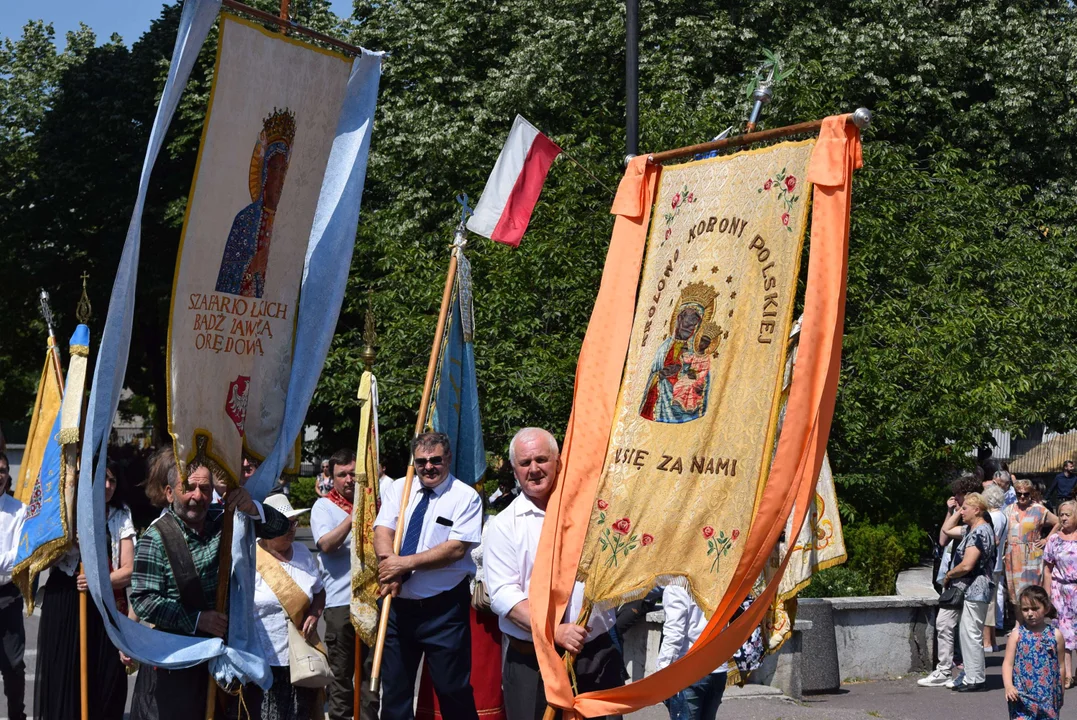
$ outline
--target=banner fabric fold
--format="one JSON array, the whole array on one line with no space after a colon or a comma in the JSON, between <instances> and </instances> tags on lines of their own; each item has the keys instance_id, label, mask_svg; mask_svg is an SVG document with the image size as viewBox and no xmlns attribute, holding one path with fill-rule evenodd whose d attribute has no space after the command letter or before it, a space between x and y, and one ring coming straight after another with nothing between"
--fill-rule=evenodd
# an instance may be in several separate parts
<instances>
[{"instance_id":1,"label":"banner fabric fold","mask_svg":"<svg viewBox=\"0 0 1077 720\"><path fill-rule=\"evenodd\" d=\"M487 466L481 424L473 340L474 334L473 298L470 263L460 249L450 313L440 352L436 386L433 390L429 425L434 431L446 434L450 439L452 451L452 475L472 486L479 482L485 473Z\"/></svg>"},{"instance_id":2,"label":"banner fabric fold","mask_svg":"<svg viewBox=\"0 0 1077 720\"><path fill-rule=\"evenodd\" d=\"M19 476L14 486L13 496L25 505L29 505L35 482L46 446L53 434L53 427L57 414L61 407L63 391L63 380L56 357L57 350L54 339L50 335L48 339L44 366L40 377L31 419L31 423L20 467Z\"/></svg>"},{"instance_id":3,"label":"banner fabric fold","mask_svg":"<svg viewBox=\"0 0 1077 720\"><path fill-rule=\"evenodd\" d=\"M839 368L852 171L861 165L859 131L846 124L847 115L826 118L807 167L806 180L812 183L813 213L803 332L784 427L760 496L746 517L747 526L724 528L728 553L722 555L709 585L718 595L702 596L693 583L694 595L710 616L707 628L686 656L665 669L625 687L573 697L567 673L553 645L553 629L564 608L585 551L591 554L591 567L600 564L611 587L633 589L620 565L625 555L607 569L601 547L584 543L606 528L630 541L633 525L639 532L634 553L642 554L658 540L643 543L644 526L613 512L604 527L589 530L589 522L600 518L597 501L612 502L598 491L608 477L607 449L616 462L614 434L627 432L618 419L628 410L648 413L670 424L698 421L689 405L703 397L686 386L674 397L680 377L703 376L674 344L647 370L646 393L631 397L621 386L621 372L638 352L646 319L634 323L635 297L657 170L638 157L628 168L613 206L617 219L599 294L579 358L574 403L564 444L563 470L548 507L531 586L532 628L549 702L574 714L589 717L630 712L665 699L726 661L760 622L777 594L780 578L791 555L787 555L762 595L733 623L730 619L761 573L791 514L798 534L810 507L831 421ZM709 294L679 299L686 282L682 282L672 322L669 295L654 302L666 312L651 325L685 343L697 342L707 305L697 304L698 320L676 322L684 313L685 301L714 299ZM770 252L795 219L795 210L781 210L770 242L760 233ZM780 390L780 362L776 379L767 371L759 381L764 405ZM695 528L713 563L718 529ZM675 252L661 243L677 239L665 236L664 215L654 221L659 251ZM757 340L763 329L766 296L750 311L759 313ZM756 281L766 284L762 269L770 260L756 255ZM665 577L689 577L692 582L702 573L681 568ZM768 188L747 186L758 196L774 192L776 174ZM774 426L765 422L752 436L766 438ZM589 596L598 601L615 598L614 592L591 592ZM653 297L654 284L640 292L641 303ZM626 371L625 385L643 382ZM759 482L744 491L754 501ZM654 394L651 375L658 375L660 391ZM676 209L671 204L657 207L666 214ZM740 243L746 247L757 240L754 235ZM753 469L765 474L761 459ZM677 233L677 216L668 226ZM786 332L776 334L782 347ZM733 541L733 529L742 531Z\"/></svg>"},{"instance_id":4,"label":"banner fabric fold","mask_svg":"<svg viewBox=\"0 0 1077 720\"><path fill-rule=\"evenodd\" d=\"M356 458L356 492L353 517L351 571L352 584L351 621L363 643L372 648L377 635L378 609L377 557L373 543L373 524L377 514L380 491L379 482L380 472L378 418L377 410L378 394L376 378L370 371L364 371L357 396L360 403L360 420Z\"/></svg>"}]
</instances>

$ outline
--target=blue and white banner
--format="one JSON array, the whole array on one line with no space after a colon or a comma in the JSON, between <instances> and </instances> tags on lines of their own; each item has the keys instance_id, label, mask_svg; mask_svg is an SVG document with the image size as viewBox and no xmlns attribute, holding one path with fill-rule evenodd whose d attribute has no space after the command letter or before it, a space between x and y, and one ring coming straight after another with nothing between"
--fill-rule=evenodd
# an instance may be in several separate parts
<instances>
[{"instance_id":1,"label":"blue and white banner","mask_svg":"<svg viewBox=\"0 0 1077 720\"><path fill-rule=\"evenodd\" d=\"M91 391L78 492L78 526L84 569L94 601L105 619L109 636L118 647L142 662L165 668L189 667L208 660L219 682L255 682L267 688L271 681L268 665L253 631L254 540L252 530L244 515L236 518L232 549L228 645L219 640L180 636L146 628L117 612L109 581L103 526L93 520L104 516L104 482L107 441L124 382L131 338L141 234L141 218L151 173L173 115L201 47L218 14L221 0L188 0L184 4L171 65L150 138L130 226L114 284ZM328 351L343 298L353 247L368 159L381 66L381 53L365 51L353 61L321 184L304 257L294 336L294 356L304 361L291 364L277 437L267 450L264 461L246 485L255 499L262 499L272 487L291 454Z\"/></svg>"}]
</instances>

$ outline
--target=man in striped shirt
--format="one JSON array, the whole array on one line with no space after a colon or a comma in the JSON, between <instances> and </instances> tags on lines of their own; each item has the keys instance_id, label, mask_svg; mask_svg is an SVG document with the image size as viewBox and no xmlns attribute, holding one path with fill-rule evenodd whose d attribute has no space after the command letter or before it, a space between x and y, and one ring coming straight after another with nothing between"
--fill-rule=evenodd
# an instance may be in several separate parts
<instances>
[{"instance_id":1,"label":"man in striped shirt","mask_svg":"<svg viewBox=\"0 0 1077 720\"><path fill-rule=\"evenodd\" d=\"M211 608L216 595L222 523L220 518L210 520L207 515L213 492L210 468L195 463L188 464L188 479L184 482L174 461L169 468L165 496L170 505L167 512L150 527L138 542L131 583L131 602L139 618L155 625L157 629L178 634L226 638L228 616ZM180 670L142 667L137 680L131 716L133 720L186 719L204 714L207 689L207 667L203 664ZM258 537L271 538L283 535L289 528L289 519L271 507L256 503L244 488L235 488L228 493L225 514L237 509L251 517ZM183 554L188 555L197 579L178 577L172 559L184 560Z\"/></svg>"}]
</instances>

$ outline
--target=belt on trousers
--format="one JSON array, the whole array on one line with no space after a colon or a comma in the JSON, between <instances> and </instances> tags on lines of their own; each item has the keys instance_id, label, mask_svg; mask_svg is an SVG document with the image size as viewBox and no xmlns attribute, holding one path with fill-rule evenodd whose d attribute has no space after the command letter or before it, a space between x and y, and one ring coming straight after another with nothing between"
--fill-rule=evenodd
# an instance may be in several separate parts
<instances>
[{"instance_id":1,"label":"belt on trousers","mask_svg":"<svg viewBox=\"0 0 1077 720\"><path fill-rule=\"evenodd\" d=\"M536 656L536 650L533 642L522 640L508 635L508 644L512 649L521 654L529 656Z\"/></svg>"},{"instance_id":2,"label":"belt on trousers","mask_svg":"<svg viewBox=\"0 0 1077 720\"><path fill-rule=\"evenodd\" d=\"M393 599L393 607L410 610L426 610L446 607L458 602L460 594L470 597L468 590L469 578L465 579L455 587L427 598L413 599L397 597Z\"/></svg>"}]
</instances>

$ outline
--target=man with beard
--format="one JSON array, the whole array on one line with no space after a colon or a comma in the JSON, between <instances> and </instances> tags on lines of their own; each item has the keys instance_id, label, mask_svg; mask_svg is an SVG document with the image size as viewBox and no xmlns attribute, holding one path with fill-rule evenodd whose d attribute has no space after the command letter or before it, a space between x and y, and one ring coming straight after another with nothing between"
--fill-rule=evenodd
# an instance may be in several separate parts
<instances>
[{"instance_id":1,"label":"man with beard","mask_svg":"<svg viewBox=\"0 0 1077 720\"><path fill-rule=\"evenodd\" d=\"M470 591L469 580L477 571L469 550L481 540L482 501L476 491L450 474L452 456L449 438L441 433L424 433L416 436L411 446L415 474L406 502L402 542L399 554L393 552L394 538L399 519L405 480L395 481L375 521L374 540L382 596L392 595L382 666L383 687L381 720L413 720L415 680L424 654L444 720L478 720L471 683Z\"/></svg>"},{"instance_id":2,"label":"man with beard","mask_svg":"<svg viewBox=\"0 0 1077 720\"><path fill-rule=\"evenodd\" d=\"M330 720L350 720L353 716L353 687L356 634L350 618L352 529L356 470L356 457L353 451L342 448L328 459L328 472L332 480L332 487L325 496L316 501L311 512L311 532L318 548L326 594L326 605L323 615L326 625L325 640L329 661L334 677L327 689ZM361 706L361 720L376 720L378 712L378 696L363 682ZM362 645L363 677L369 678L372 668L372 654L369 648Z\"/></svg>"},{"instance_id":3,"label":"man with beard","mask_svg":"<svg viewBox=\"0 0 1077 720\"><path fill-rule=\"evenodd\" d=\"M172 458L167 469L167 484L164 491L169 508L146 532L137 544L131 581L131 602L139 618L156 626L158 630L179 634L226 638L228 626L228 615L212 609L216 596L222 523L220 518L208 518L213 489L210 468L197 459L188 464L188 478L184 481ZM208 665L204 663L190 668L175 670L142 666L138 674L131 714L132 720L188 720L205 714L208 685ZM273 508L256 503L243 487L229 490L225 505L226 514L237 510L251 517L257 537L270 538L281 536L289 530L290 520Z\"/></svg>"},{"instance_id":4,"label":"man with beard","mask_svg":"<svg viewBox=\"0 0 1077 720\"><path fill-rule=\"evenodd\" d=\"M500 628L508 639L502 678L507 720L537 720L544 715L546 697L532 638L528 591L548 501L555 487L561 464L557 442L549 432L538 428L523 428L512 440L509 450L510 462L522 492L504 511L491 519L483 554L486 584L491 600L491 608L500 618ZM576 655L575 674L579 693L621 686L624 682L623 658L613 643L608 631L614 622L614 612L592 613L586 627L575 624L583 604L583 583L576 582L563 621L555 628L554 639L557 646Z\"/></svg>"},{"instance_id":5,"label":"man with beard","mask_svg":"<svg viewBox=\"0 0 1077 720\"><path fill-rule=\"evenodd\" d=\"M8 493L11 485L10 466L6 455L0 451L0 675L7 701L7 717L13 720L25 720L24 704L25 684L25 664L24 660L25 634L23 619L23 601L18 588L13 584L11 575L25 514L25 506Z\"/></svg>"}]
</instances>

